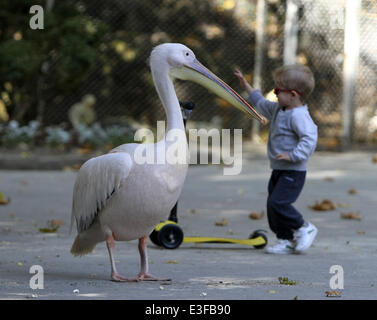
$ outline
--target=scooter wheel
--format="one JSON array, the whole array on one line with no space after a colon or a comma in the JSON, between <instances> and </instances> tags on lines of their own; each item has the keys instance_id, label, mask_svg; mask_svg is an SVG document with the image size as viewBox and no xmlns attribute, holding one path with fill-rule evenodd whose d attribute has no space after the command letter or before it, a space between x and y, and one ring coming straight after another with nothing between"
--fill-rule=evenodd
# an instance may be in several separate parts
<instances>
[{"instance_id":1,"label":"scooter wheel","mask_svg":"<svg viewBox=\"0 0 377 320\"><path fill-rule=\"evenodd\" d=\"M156 246L161 246L161 244L158 239L158 234L159 232L155 230L153 230L149 237L153 244L158 245Z\"/></svg>"},{"instance_id":2,"label":"scooter wheel","mask_svg":"<svg viewBox=\"0 0 377 320\"><path fill-rule=\"evenodd\" d=\"M263 233L267 232L264 230L255 230L249 237L249 239L253 239L259 237L259 236L263 238L265 241L265 243L260 245L256 245L253 247L257 249L261 249L263 248L267 245L268 241L267 236Z\"/></svg>"},{"instance_id":3,"label":"scooter wheel","mask_svg":"<svg viewBox=\"0 0 377 320\"><path fill-rule=\"evenodd\" d=\"M161 228L157 234L158 241L160 245L167 249L174 249L178 247L179 247L183 240L184 236L182 229L177 225L173 224L167 224Z\"/></svg>"}]
</instances>

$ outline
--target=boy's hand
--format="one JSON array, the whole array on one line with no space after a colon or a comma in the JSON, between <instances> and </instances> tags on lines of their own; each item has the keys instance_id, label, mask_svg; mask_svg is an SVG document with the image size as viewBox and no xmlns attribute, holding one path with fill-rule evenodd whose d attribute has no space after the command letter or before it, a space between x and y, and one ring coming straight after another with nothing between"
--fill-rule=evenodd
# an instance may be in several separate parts
<instances>
[{"instance_id":1,"label":"boy's hand","mask_svg":"<svg viewBox=\"0 0 377 320\"><path fill-rule=\"evenodd\" d=\"M278 160L282 160L291 161L291 159L289 155L289 154L282 153L282 154L275 155L277 156L275 158Z\"/></svg>"},{"instance_id":2,"label":"boy's hand","mask_svg":"<svg viewBox=\"0 0 377 320\"><path fill-rule=\"evenodd\" d=\"M241 87L249 93L247 94L251 94L254 90L247 81L242 73L239 69L235 69L234 74L239 80L240 82Z\"/></svg>"}]
</instances>

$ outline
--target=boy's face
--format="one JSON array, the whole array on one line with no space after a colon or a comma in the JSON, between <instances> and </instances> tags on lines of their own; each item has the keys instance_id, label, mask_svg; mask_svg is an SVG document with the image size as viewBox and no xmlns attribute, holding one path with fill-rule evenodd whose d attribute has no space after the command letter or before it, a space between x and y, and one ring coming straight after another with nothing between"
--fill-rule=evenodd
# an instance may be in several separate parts
<instances>
[{"instance_id":1,"label":"boy's face","mask_svg":"<svg viewBox=\"0 0 377 320\"><path fill-rule=\"evenodd\" d=\"M282 106L288 107L290 105L291 97L291 93L289 92L280 92L277 96L279 104Z\"/></svg>"},{"instance_id":2,"label":"boy's face","mask_svg":"<svg viewBox=\"0 0 377 320\"><path fill-rule=\"evenodd\" d=\"M279 89L275 89L275 93L277 96L279 105L290 108L291 107L302 105L299 94L293 90L291 90L283 91L287 89L281 88L277 88Z\"/></svg>"}]
</instances>

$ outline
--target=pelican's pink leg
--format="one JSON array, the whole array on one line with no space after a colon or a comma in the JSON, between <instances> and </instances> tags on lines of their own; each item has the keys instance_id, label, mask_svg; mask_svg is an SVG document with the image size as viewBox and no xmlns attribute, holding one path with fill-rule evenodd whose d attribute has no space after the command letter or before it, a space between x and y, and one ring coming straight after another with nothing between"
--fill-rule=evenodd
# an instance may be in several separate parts
<instances>
[{"instance_id":1,"label":"pelican's pink leg","mask_svg":"<svg viewBox=\"0 0 377 320\"><path fill-rule=\"evenodd\" d=\"M147 248L147 237L145 236L141 238L140 237L138 247L140 255L141 270L137 277L139 279L137 280L152 281L169 281L172 279L162 278L158 278L148 273L148 269Z\"/></svg>"},{"instance_id":2,"label":"pelican's pink leg","mask_svg":"<svg viewBox=\"0 0 377 320\"><path fill-rule=\"evenodd\" d=\"M106 238L106 242L109 254L111 266L111 280L114 281L120 281L118 282L125 281L137 281L137 279L135 278L126 278L122 276L117 272L113 255L113 251L115 246L114 237L113 235L108 235Z\"/></svg>"}]
</instances>

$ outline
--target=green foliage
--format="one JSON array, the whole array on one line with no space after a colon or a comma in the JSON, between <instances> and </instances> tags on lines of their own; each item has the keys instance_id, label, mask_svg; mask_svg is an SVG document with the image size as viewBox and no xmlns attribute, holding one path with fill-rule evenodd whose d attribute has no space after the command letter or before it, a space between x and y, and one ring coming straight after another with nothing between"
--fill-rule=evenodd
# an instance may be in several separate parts
<instances>
[{"instance_id":1,"label":"green foliage","mask_svg":"<svg viewBox=\"0 0 377 320\"><path fill-rule=\"evenodd\" d=\"M0 78L2 82L9 82L22 85L26 79L31 79L39 70L40 65L43 60L43 55L39 53L34 44L27 40L15 40L11 39L0 43Z\"/></svg>"},{"instance_id":2,"label":"green foliage","mask_svg":"<svg viewBox=\"0 0 377 320\"><path fill-rule=\"evenodd\" d=\"M108 29L104 23L79 12L76 4L55 0L53 9L48 12L44 9L44 30L32 30L29 26L29 20L32 16L29 12L30 7L37 4L45 7L45 1L13 0L2 0L0 14L1 21L0 46L0 92L6 82L12 83L13 91L10 96L11 102L8 107L11 118L26 122L25 115L28 119L37 117L38 104L48 96L64 93L77 88L85 81L99 57L98 49Z\"/></svg>"}]
</instances>

